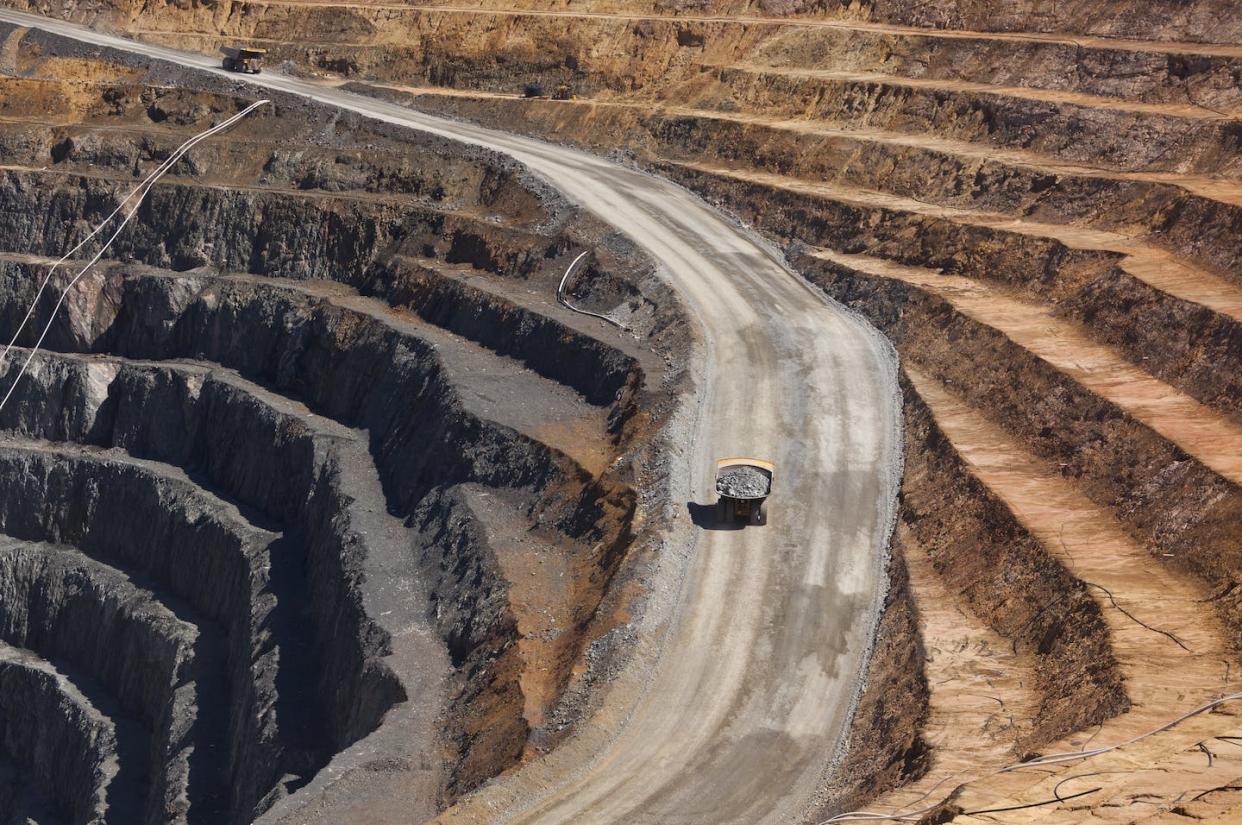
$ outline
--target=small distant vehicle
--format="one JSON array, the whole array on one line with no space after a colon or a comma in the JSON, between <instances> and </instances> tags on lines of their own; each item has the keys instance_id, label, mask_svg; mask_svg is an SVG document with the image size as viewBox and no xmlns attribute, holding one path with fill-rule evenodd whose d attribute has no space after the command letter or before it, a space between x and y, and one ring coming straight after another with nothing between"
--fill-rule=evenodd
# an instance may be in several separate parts
<instances>
[{"instance_id":1,"label":"small distant vehicle","mask_svg":"<svg viewBox=\"0 0 1242 825\"><path fill-rule=\"evenodd\" d=\"M267 53L266 49L242 47L237 47L232 54L226 55L223 59L222 65L225 70L242 73L259 74L261 70L263 56Z\"/></svg>"},{"instance_id":2,"label":"small distant vehicle","mask_svg":"<svg viewBox=\"0 0 1242 825\"><path fill-rule=\"evenodd\" d=\"M551 100L564 101L569 101L578 100L573 91L572 87L567 84L559 84L555 88L550 96ZM546 94L544 86L539 81L535 81L526 84L523 88L522 97L531 99L544 98Z\"/></svg>"},{"instance_id":3,"label":"small distant vehicle","mask_svg":"<svg viewBox=\"0 0 1242 825\"><path fill-rule=\"evenodd\" d=\"M761 526L767 522L766 501L771 492L775 465L768 461L752 458L724 458L717 461L716 474L716 489L718 496L718 517L721 522L730 524L740 522Z\"/></svg>"}]
</instances>

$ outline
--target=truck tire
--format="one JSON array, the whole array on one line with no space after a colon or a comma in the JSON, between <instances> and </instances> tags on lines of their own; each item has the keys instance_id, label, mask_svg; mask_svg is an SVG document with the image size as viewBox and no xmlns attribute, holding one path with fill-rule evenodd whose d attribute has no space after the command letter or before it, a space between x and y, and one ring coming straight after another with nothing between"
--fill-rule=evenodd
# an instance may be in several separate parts
<instances>
[{"instance_id":1,"label":"truck tire","mask_svg":"<svg viewBox=\"0 0 1242 825\"><path fill-rule=\"evenodd\" d=\"M766 523L767 514L766 513L766 501L761 501L752 506L751 523L755 525L762 525Z\"/></svg>"},{"instance_id":2,"label":"truck tire","mask_svg":"<svg viewBox=\"0 0 1242 825\"><path fill-rule=\"evenodd\" d=\"M717 512L717 517L719 522L723 523L728 521L727 499L722 498L718 501Z\"/></svg>"}]
</instances>

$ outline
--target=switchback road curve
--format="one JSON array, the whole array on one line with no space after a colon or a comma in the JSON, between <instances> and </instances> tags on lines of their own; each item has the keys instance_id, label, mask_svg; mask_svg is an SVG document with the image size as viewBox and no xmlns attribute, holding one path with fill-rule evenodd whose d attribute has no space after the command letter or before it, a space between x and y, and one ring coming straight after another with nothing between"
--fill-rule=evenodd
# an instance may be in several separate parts
<instances>
[{"instance_id":1,"label":"switchback road curve","mask_svg":"<svg viewBox=\"0 0 1242 825\"><path fill-rule=\"evenodd\" d=\"M605 695L602 710L560 749L469 797L441 818L451 822L589 823L698 823L750 825L797 822L813 808L848 722L882 596L882 567L899 480L900 439L895 357L880 335L789 272L770 249L685 190L665 180L571 149L425 114L311 81L267 73L244 80L394 124L486 147L514 157L574 201L623 232L659 262L701 333L700 373L683 456L688 500L711 503L713 459L730 454L774 459L778 474L767 527L685 532L694 546L669 563L641 623L635 660ZM223 75L212 58L126 40L55 20L0 10L2 21Z\"/></svg>"}]
</instances>

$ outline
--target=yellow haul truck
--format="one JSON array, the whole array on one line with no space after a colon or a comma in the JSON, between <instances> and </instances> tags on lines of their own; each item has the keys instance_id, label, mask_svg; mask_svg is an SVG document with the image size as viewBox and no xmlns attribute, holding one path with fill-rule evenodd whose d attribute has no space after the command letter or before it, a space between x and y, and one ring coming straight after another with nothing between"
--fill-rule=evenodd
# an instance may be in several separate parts
<instances>
[{"instance_id":1,"label":"yellow haul truck","mask_svg":"<svg viewBox=\"0 0 1242 825\"><path fill-rule=\"evenodd\" d=\"M266 54L266 49L238 47L224 57L222 65L225 70L244 73L257 74L261 72L262 57Z\"/></svg>"},{"instance_id":2,"label":"yellow haul truck","mask_svg":"<svg viewBox=\"0 0 1242 825\"><path fill-rule=\"evenodd\" d=\"M730 523L741 521L756 525L765 524L767 519L765 502L771 491L774 468L772 462L751 458L724 458L717 461L715 485L718 496L718 515L721 522Z\"/></svg>"}]
</instances>

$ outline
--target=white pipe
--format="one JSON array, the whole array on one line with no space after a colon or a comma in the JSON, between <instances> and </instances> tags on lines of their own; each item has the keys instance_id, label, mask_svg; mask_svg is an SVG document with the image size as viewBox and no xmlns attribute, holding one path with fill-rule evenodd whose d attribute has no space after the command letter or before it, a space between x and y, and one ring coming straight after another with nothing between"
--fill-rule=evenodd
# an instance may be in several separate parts
<instances>
[{"instance_id":1,"label":"white pipe","mask_svg":"<svg viewBox=\"0 0 1242 825\"><path fill-rule=\"evenodd\" d=\"M240 112L186 141L123 199L111 213L84 239L53 265L44 279L31 305L9 344L0 356L0 365L14 346L18 336L31 317L55 269L93 237L130 201L137 195L136 200L114 232L89 261L63 289L39 337L0 403L0 412L4 408L46 337L69 291L100 258L134 216L146 195L157 181L168 171L195 145L208 137L226 129L269 101L265 99L253 103Z\"/></svg>"},{"instance_id":2,"label":"white pipe","mask_svg":"<svg viewBox=\"0 0 1242 825\"><path fill-rule=\"evenodd\" d=\"M565 287L570 275L579 262L588 255L590 251L584 251L573 260L567 269L558 286L556 295L558 302L573 311L582 314L601 319L619 328L624 329L623 325L613 319L601 314L576 307L563 297Z\"/></svg>"}]
</instances>

